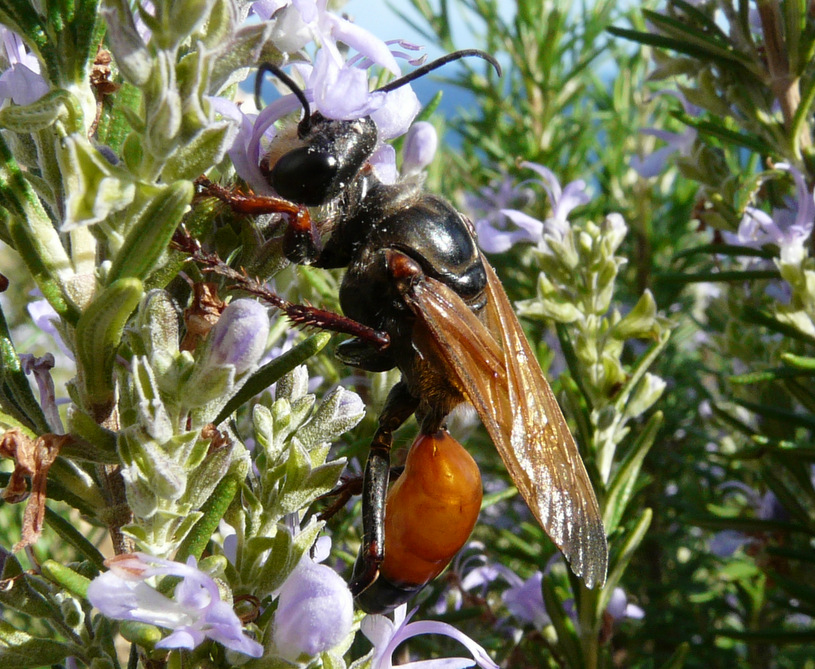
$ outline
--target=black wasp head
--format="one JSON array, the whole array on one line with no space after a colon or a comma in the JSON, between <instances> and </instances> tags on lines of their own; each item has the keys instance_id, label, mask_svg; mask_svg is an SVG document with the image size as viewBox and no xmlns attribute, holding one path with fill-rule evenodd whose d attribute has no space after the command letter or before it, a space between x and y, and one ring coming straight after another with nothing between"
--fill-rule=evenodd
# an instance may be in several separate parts
<instances>
[{"instance_id":1,"label":"black wasp head","mask_svg":"<svg viewBox=\"0 0 815 669\"><path fill-rule=\"evenodd\" d=\"M375 123L368 117L350 121L326 119L316 112L311 118L307 135L300 138L304 144L287 152L280 157L268 173L270 184L281 197L308 206L322 205L336 198L357 176L374 151L377 141L377 131Z\"/></svg>"},{"instance_id":2,"label":"black wasp head","mask_svg":"<svg viewBox=\"0 0 815 669\"><path fill-rule=\"evenodd\" d=\"M328 119L318 112L312 114L306 96L296 83L277 66L266 63L261 66L256 79L256 104L260 107L260 86L264 72L271 72L291 90L303 106L304 116L297 126L296 137L282 142L286 148L273 160L269 158L269 166L264 170L270 184L281 197L305 206L317 206L325 204L337 197L357 176L375 149L377 142L377 131L375 123L368 117L351 120L338 120Z\"/></svg>"},{"instance_id":3,"label":"black wasp head","mask_svg":"<svg viewBox=\"0 0 815 669\"><path fill-rule=\"evenodd\" d=\"M281 197L302 205L315 206L326 204L338 196L356 179L376 148L377 142L377 127L369 116L353 120L334 120L326 118L318 112L312 114L306 96L297 84L276 65L264 63L260 67L255 83L256 105L260 108L260 91L263 74L271 72L292 91L303 107L304 115L297 127L297 139L273 160L269 158L265 172L270 184ZM386 93L396 89L451 61L470 56L477 56L490 62L500 74L500 67L493 57L481 51L471 49L451 53L381 87L376 90Z\"/></svg>"}]
</instances>

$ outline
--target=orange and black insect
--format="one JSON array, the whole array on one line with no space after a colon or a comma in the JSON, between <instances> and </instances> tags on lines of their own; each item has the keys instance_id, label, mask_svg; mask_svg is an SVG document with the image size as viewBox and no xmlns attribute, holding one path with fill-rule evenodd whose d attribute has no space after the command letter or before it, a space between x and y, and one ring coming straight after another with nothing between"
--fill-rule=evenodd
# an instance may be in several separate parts
<instances>
[{"instance_id":1,"label":"orange and black insect","mask_svg":"<svg viewBox=\"0 0 815 669\"><path fill-rule=\"evenodd\" d=\"M337 356L346 364L372 372L398 368L403 376L390 392L373 438L363 478L363 540L350 585L360 607L369 612L389 611L412 596L441 571L467 539L476 518L481 496L477 466L444 429L447 416L459 403L470 402L478 412L514 482L540 524L588 587L604 584L607 567L607 543L597 501L574 440L496 274L478 248L473 224L447 201L423 190L418 180L384 185L367 165L377 143L377 129L370 117L338 122L311 112L305 94L276 66L264 65L260 73L271 71L299 97L305 113L297 128L297 145L260 166L279 197L231 198L232 207L244 212L275 211L289 216L284 252L292 261L327 268L346 268L339 295L344 316L326 317L326 312L300 307L286 311L296 321L354 335L337 348ZM405 471L388 493L393 432L415 413L421 432L409 455ZM476 54L499 68L492 57L477 50L453 53L379 89L388 92L455 58ZM331 221L312 221L306 206L330 205Z\"/></svg>"}]
</instances>

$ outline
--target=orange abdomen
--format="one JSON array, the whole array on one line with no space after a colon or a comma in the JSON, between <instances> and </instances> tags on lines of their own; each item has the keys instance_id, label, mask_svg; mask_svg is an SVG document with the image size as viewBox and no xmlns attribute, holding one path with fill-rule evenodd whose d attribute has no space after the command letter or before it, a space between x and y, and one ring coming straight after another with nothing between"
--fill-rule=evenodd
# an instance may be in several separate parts
<instances>
[{"instance_id":1,"label":"orange abdomen","mask_svg":"<svg viewBox=\"0 0 815 669\"><path fill-rule=\"evenodd\" d=\"M468 539L477 520L482 498L481 478L477 465L468 452L444 430L432 435L419 435L408 454L404 472L393 485L388 493L385 520L385 555L380 574L394 584L421 585L435 578L445 567Z\"/></svg>"}]
</instances>

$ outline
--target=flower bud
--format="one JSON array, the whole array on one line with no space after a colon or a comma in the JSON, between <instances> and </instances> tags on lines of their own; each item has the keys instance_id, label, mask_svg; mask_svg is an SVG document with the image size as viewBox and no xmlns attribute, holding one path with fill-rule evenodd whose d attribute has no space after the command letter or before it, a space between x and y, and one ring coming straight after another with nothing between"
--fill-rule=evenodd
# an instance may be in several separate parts
<instances>
[{"instance_id":1,"label":"flower bud","mask_svg":"<svg viewBox=\"0 0 815 669\"><path fill-rule=\"evenodd\" d=\"M424 168L432 162L438 146L438 139L436 131L433 125L427 122L421 121L412 125L406 137L403 153L403 160L402 173L404 177L421 172Z\"/></svg>"},{"instance_id":2,"label":"flower bud","mask_svg":"<svg viewBox=\"0 0 815 669\"><path fill-rule=\"evenodd\" d=\"M279 654L286 659L294 660L303 654L311 656L329 650L341 642L350 634L353 616L353 599L345 581L329 567L314 562L308 557L304 557L299 565L282 586L275 621L273 638Z\"/></svg>"},{"instance_id":3,"label":"flower bud","mask_svg":"<svg viewBox=\"0 0 815 669\"><path fill-rule=\"evenodd\" d=\"M269 333L269 321L266 308L253 299L238 299L228 305L210 334L209 364L217 366L233 365L237 376L257 366L265 350Z\"/></svg>"}]
</instances>

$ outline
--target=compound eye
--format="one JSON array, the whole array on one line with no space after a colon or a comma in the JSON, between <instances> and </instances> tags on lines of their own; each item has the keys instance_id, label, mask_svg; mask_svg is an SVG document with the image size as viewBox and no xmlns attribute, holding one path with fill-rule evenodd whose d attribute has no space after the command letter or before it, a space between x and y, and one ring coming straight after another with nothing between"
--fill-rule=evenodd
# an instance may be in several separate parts
<instances>
[{"instance_id":1,"label":"compound eye","mask_svg":"<svg viewBox=\"0 0 815 669\"><path fill-rule=\"evenodd\" d=\"M311 147L302 147L288 152L279 159L272 170L270 176L271 185L281 197L306 206L318 206L326 203L334 194L339 166L337 158L331 154L316 151Z\"/></svg>"}]
</instances>

